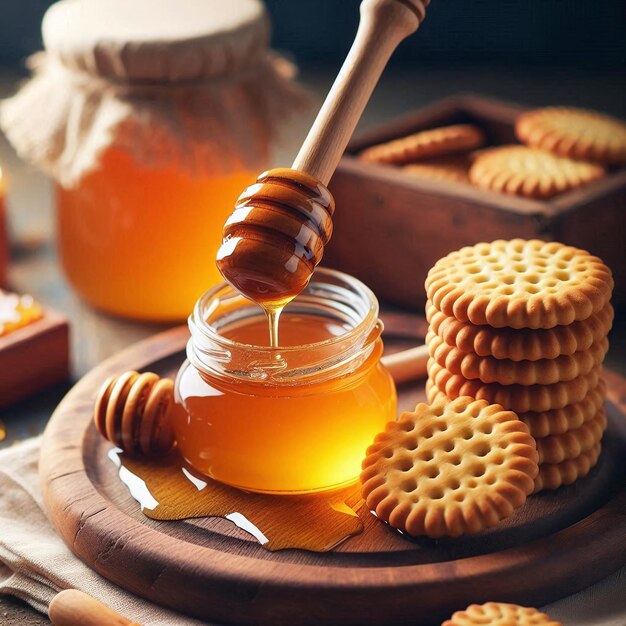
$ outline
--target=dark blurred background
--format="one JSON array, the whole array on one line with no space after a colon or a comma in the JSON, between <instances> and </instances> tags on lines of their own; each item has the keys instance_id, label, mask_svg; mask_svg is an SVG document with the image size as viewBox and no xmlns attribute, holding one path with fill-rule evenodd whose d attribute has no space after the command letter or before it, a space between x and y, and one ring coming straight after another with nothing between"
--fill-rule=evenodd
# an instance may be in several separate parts
<instances>
[{"instance_id":1,"label":"dark blurred background","mask_svg":"<svg viewBox=\"0 0 626 626\"><path fill-rule=\"evenodd\" d=\"M626 58L626 2L622 0L433 0L420 35L404 43L395 57L394 64L401 65L523 66L564 67L575 69L613 70L624 69ZM266 0L273 22L275 47L290 51L299 62L307 64L336 64L345 55L358 21L358 0ZM0 37L0 65L14 65L22 62L27 55L41 46L39 28L42 16L52 0L1 0Z\"/></svg>"},{"instance_id":2,"label":"dark blurred background","mask_svg":"<svg viewBox=\"0 0 626 626\"><path fill-rule=\"evenodd\" d=\"M555 104L586 106L626 118L626 0L432 0L426 20L418 34L404 42L391 60L364 119L366 125L459 91L473 91L533 106ZM359 0L265 0L273 25L273 46L293 58L300 65L302 81L319 95L325 93L349 47L357 27ZM24 61L29 54L41 48L40 25L42 16L53 0L0 0L0 74L6 95L11 79L25 72Z\"/></svg>"}]
</instances>

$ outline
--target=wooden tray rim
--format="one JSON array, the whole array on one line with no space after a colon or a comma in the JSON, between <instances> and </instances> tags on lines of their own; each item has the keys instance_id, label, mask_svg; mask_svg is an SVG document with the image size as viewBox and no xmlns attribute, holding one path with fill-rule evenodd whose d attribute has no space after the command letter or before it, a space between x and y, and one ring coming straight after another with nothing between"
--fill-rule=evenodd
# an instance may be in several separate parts
<instances>
[{"instance_id":1,"label":"wooden tray rim","mask_svg":"<svg viewBox=\"0 0 626 626\"><path fill-rule=\"evenodd\" d=\"M527 572L532 579L536 576L536 562L540 555L545 558L547 545L554 554L550 571L542 570L543 578L559 571L561 558L567 553L582 563L590 551L610 545L594 556L607 560L601 578L587 572L572 589L577 591L616 570L626 561L626 546L623 540L626 523L626 488L586 518L552 535L498 553L497 567L491 553L452 561L394 567L390 575L381 580L375 576L380 569L389 570L389 566L358 568L358 575L353 575L353 568L264 561L263 575L257 571L258 559L229 553L229 565L219 563L222 552L188 543L181 549L180 540L143 525L118 509L97 490L89 478L89 468L83 452L85 438L89 436L88 419L77 420L72 426L72 431L80 430L79 444L63 444L67 434L57 418L76 402L86 413L85 391L122 367L140 369L153 362L170 357L183 350L188 334L185 326L158 334L109 358L79 381L58 406L44 434L40 460L40 475L47 511L51 522L73 552L81 559L95 563L94 569L117 584L121 579L97 557L107 548L107 537L101 538L90 531L90 521L100 515L107 516L112 527L118 523L131 526L124 536L125 543L137 542L146 561L162 562L163 571L168 568L167 556L171 550L184 557L186 574L202 572L204 578L220 584L236 584L239 590L246 588L253 594L266 584L269 569L277 575L279 589L289 594L327 589L329 585L340 590L358 589L367 593L406 589L414 590L417 584L432 590L464 577L468 586L479 588L495 575L502 576L510 572ZM63 532L60 519L73 515L80 519L80 527L73 537ZM609 379L626 390L626 381L614 373L607 372ZM298 580L292 581L284 574L289 567L298 567ZM64 457L62 465L55 461L54 453L61 445ZM595 527L593 542L583 530L590 525ZM148 548L150 538L158 539L159 551ZM151 600L160 602L157 590L146 595ZM621 402L620 394L613 394L612 401ZM68 503L59 511L57 503ZM503 560L508 560L507 568L502 568ZM81 479L77 487L75 474ZM619 409L626 410L622 402Z\"/></svg>"}]
</instances>

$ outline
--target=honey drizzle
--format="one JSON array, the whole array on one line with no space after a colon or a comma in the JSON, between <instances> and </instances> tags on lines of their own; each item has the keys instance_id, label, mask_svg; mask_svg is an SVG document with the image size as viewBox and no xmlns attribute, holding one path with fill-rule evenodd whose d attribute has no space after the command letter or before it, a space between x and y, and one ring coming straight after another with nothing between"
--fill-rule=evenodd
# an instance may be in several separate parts
<instances>
[{"instance_id":1,"label":"honey drizzle","mask_svg":"<svg viewBox=\"0 0 626 626\"><path fill-rule=\"evenodd\" d=\"M283 308L305 288L322 257L324 249L332 234L332 217L334 210L334 199L325 186L304 172L282 168L277 168L261 174L254 185L247 188L238 199L233 213L226 222L223 232L223 242L216 259L217 266L226 280L243 295L261 306L267 315L270 331L270 345L278 348L278 319Z\"/></svg>"},{"instance_id":2,"label":"honey drizzle","mask_svg":"<svg viewBox=\"0 0 626 626\"><path fill-rule=\"evenodd\" d=\"M284 307L263 307L268 321L270 345L273 349L279 347L279 319Z\"/></svg>"},{"instance_id":3,"label":"honey drizzle","mask_svg":"<svg viewBox=\"0 0 626 626\"><path fill-rule=\"evenodd\" d=\"M118 466L120 479L127 487L132 497L140 504L143 514L152 519L167 521L204 517L224 517L252 536L268 551L296 548L319 552L329 551L348 538L362 532L363 524L356 512L362 504L358 484L334 491L308 495L278 496L251 493L228 487L206 477L198 477L184 462L176 450L160 459L144 459L133 457L114 447L107 456Z\"/></svg>"}]
</instances>

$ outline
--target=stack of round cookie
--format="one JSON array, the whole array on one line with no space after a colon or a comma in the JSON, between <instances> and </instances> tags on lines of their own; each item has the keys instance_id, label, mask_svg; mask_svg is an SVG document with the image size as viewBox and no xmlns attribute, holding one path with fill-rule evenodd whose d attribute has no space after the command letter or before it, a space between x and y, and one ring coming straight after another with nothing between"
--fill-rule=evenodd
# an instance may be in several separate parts
<instances>
[{"instance_id":1,"label":"stack of round cookie","mask_svg":"<svg viewBox=\"0 0 626 626\"><path fill-rule=\"evenodd\" d=\"M535 491L557 488L587 474L598 460L606 419L604 408L605 385L601 377L601 365L608 348L607 335L613 319L613 310L610 303L613 281L610 270L597 258L584 251L555 242L515 240L479 244L453 252L436 263L426 279L429 354L427 393L431 402L442 396L452 399L465 395L499 404L517 413L537 442L540 470L535 482Z\"/></svg>"}]
</instances>

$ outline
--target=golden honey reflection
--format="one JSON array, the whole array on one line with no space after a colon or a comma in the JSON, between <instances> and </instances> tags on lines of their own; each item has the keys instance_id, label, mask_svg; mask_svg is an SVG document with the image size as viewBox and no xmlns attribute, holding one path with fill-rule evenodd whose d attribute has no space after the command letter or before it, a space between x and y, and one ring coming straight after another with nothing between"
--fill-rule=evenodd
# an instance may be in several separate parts
<instances>
[{"instance_id":1,"label":"golden honey reflection","mask_svg":"<svg viewBox=\"0 0 626 626\"><path fill-rule=\"evenodd\" d=\"M109 458L118 466L120 479L127 487L131 495L139 504L144 515L155 520L178 520L203 517L224 517L252 536L266 549L272 551L293 548L322 552L329 551L349 537L363 532L363 524L355 512L362 503L359 486L355 485L339 490L310 495L276 496L244 492L197 475L186 465L176 450L160 460L133 458L115 447L109 453Z\"/></svg>"}]
</instances>

